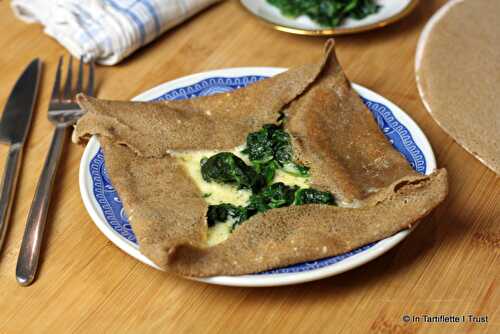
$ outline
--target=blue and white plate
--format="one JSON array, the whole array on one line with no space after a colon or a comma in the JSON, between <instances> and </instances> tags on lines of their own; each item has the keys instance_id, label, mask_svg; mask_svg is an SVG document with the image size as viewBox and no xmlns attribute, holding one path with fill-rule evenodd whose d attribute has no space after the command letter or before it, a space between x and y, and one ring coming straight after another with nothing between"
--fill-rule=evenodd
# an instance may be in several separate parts
<instances>
[{"instance_id":1,"label":"blue and white plate","mask_svg":"<svg viewBox=\"0 0 500 334\"><path fill-rule=\"evenodd\" d=\"M119 197L111 183L105 168L104 157L97 140L94 136L89 142L82 157L80 167L80 189L85 206L96 225L114 244L133 257L153 267L158 268L153 262L140 253L135 235L128 221ZM404 230L390 237L341 255L280 268L261 273L239 276L221 276L198 279L200 281L213 284L236 286L274 286L300 283L319 279L338 274L359 266L381 255L393 247L407 236L411 230ZM354 89L358 92L388 139L407 159L414 169L423 174L428 174L435 170L436 164L432 149L425 135L410 117L394 104L381 96L359 85L353 84ZM142 101L184 99L229 91L243 87L255 82L287 70L282 68L256 67L248 68L231 68L195 74L162 84L138 96L133 100Z\"/></svg>"}]
</instances>

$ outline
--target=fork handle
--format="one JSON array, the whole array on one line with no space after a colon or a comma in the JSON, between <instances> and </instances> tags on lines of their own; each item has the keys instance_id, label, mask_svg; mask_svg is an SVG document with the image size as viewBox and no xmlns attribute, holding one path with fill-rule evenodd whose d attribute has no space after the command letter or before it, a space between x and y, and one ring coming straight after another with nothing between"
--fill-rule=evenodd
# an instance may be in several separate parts
<instances>
[{"instance_id":1,"label":"fork handle","mask_svg":"<svg viewBox=\"0 0 500 334\"><path fill-rule=\"evenodd\" d=\"M31 285L35 277L38 265L41 245L50 203L51 195L58 166L60 161L68 126L56 126L52 141L36 190L32 205L29 212L16 268L16 278L19 284L23 286Z\"/></svg>"},{"instance_id":2,"label":"fork handle","mask_svg":"<svg viewBox=\"0 0 500 334\"><path fill-rule=\"evenodd\" d=\"M17 182L17 178L19 171L22 149L22 144L13 144L10 148L5 166L1 188L0 203L0 249L1 249L4 241L8 223Z\"/></svg>"}]
</instances>

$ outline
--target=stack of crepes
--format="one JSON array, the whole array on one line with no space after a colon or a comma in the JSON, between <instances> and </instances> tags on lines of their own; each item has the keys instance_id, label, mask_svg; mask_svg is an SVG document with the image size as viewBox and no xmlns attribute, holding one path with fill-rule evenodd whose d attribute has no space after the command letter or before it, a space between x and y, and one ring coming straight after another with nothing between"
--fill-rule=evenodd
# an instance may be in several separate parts
<instances>
[{"instance_id":1,"label":"stack of crepes","mask_svg":"<svg viewBox=\"0 0 500 334\"><path fill-rule=\"evenodd\" d=\"M79 103L86 113L77 124L73 138L74 142L84 142L95 134L103 148L106 167L112 182L119 194L138 240L141 252L165 270L188 276L237 275L251 273L339 254L387 237L410 227L436 207L447 195L447 175L444 168L426 176L416 173L401 154L394 149L379 129L370 112L352 89L335 56L333 41L328 41L321 62L299 67L233 92L177 101L151 102L126 102L98 100L80 94ZM339 206L313 204L273 209L254 216L240 226L223 243L207 247L207 213L208 205L194 182L172 153L193 150L230 150L243 144L248 133L259 130L263 124L275 123L281 114L286 114L285 130L291 135L296 161L310 167L312 188L333 192Z\"/></svg>"}]
</instances>

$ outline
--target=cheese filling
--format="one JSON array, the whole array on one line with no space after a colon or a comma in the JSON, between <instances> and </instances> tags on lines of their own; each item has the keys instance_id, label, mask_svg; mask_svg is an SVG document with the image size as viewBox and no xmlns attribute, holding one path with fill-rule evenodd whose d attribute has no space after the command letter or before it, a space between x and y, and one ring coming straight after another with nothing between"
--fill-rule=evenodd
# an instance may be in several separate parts
<instances>
[{"instance_id":1,"label":"cheese filling","mask_svg":"<svg viewBox=\"0 0 500 334\"><path fill-rule=\"evenodd\" d=\"M203 179L201 172L201 166L200 161L204 158L210 157L223 151L210 151L170 152L174 155L187 171L198 187L209 205L215 205L225 203L229 203L242 206L247 204L251 195L251 191L247 189L238 189L234 186L227 184L222 184L215 182L208 182ZM240 153L243 147L238 147L228 152L231 152L242 159L248 164L250 163L244 155Z\"/></svg>"},{"instance_id":2,"label":"cheese filling","mask_svg":"<svg viewBox=\"0 0 500 334\"><path fill-rule=\"evenodd\" d=\"M309 188L309 178L307 177L302 177L291 174L286 172L282 170L276 170L276 173L273 182L281 182L289 186L293 186L295 185L300 187L301 188Z\"/></svg>"},{"instance_id":3,"label":"cheese filling","mask_svg":"<svg viewBox=\"0 0 500 334\"><path fill-rule=\"evenodd\" d=\"M203 158L207 158L224 151L206 150L204 151L188 151L168 152L175 156L191 177L199 189L208 204L213 205L227 203L239 206L246 206L249 202L250 197L252 194L250 190L244 189L239 189L232 185L213 182L208 182L203 179L201 172L201 166L200 162ZM218 223L213 226L208 228L207 241L207 246L213 246L226 240L232 232L233 225L235 222L232 218L228 218L224 223ZM277 170L273 182L282 182L290 187L296 185L302 188L309 188L309 178L302 177L293 175L282 170ZM247 156L241 153L245 146L239 146L231 150L226 150L223 152L231 152L243 160L250 165L250 162Z\"/></svg>"},{"instance_id":4,"label":"cheese filling","mask_svg":"<svg viewBox=\"0 0 500 334\"><path fill-rule=\"evenodd\" d=\"M207 244L209 247L215 245L224 241L228 238L231 233L235 220L230 217L223 223L218 223L213 226L208 228L207 239Z\"/></svg>"}]
</instances>

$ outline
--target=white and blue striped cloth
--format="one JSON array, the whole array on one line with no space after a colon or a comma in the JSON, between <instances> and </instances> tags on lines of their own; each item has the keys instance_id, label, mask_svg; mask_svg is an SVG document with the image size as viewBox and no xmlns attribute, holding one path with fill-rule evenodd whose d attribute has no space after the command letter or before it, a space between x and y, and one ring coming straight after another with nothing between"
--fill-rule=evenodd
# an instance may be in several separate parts
<instances>
[{"instance_id":1,"label":"white and blue striped cloth","mask_svg":"<svg viewBox=\"0 0 500 334\"><path fill-rule=\"evenodd\" d=\"M172 27L180 23L196 13L219 0L12 0L11 5L14 12L19 18L27 22L37 22L43 24L46 33L56 39L76 57L83 56L86 61L92 59L103 65L114 65L142 46L152 41L162 33Z\"/></svg>"}]
</instances>

